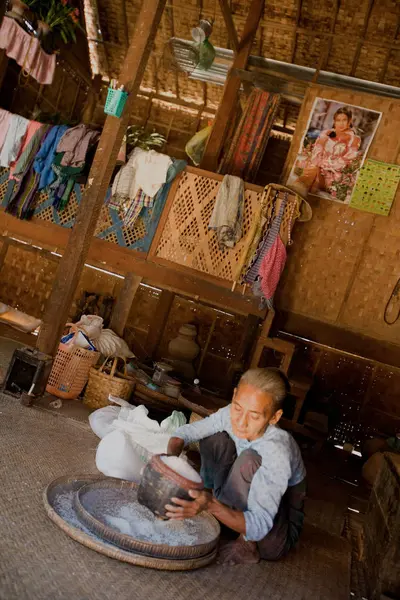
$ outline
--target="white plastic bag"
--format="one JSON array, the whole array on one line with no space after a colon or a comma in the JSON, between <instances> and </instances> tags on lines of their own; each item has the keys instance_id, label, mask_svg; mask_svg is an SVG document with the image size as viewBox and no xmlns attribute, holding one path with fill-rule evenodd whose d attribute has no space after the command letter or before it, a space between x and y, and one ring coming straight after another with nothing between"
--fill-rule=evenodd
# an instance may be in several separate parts
<instances>
[{"instance_id":1,"label":"white plastic bag","mask_svg":"<svg viewBox=\"0 0 400 600\"><path fill-rule=\"evenodd\" d=\"M99 409L90 414L89 419L89 423L92 430L98 437L102 439L109 433L114 430L112 426L113 421L118 418L119 413L121 408L117 406L107 406Z\"/></svg>"},{"instance_id":2,"label":"white plastic bag","mask_svg":"<svg viewBox=\"0 0 400 600\"><path fill-rule=\"evenodd\" d=\"M141 457L140 453L133 447L129 435L121 431L112 431L101 440L98 446L96 454L96 465L98 470L106 476L113 477L130 481L140 482L141 472L145 464Z\"/></svg>"},{"instance_id":3,"label":"white plastic bag","mask_svg":"<svg viewBox=\"0 0 400 600\"><path fill-rule=\"evenodd\" d=\"M141 470L154 454L166 453L170 437L178 427L186 423L186 419L182 412L175 411L160 424L148 417L148 409L142 405L135 407L123 405L119 410L118 416L109 425L111 432L106 434L99 443L96 455L96 466L104 475L138 482L140 480ZM108 419L112 413L108 411ZM106 409L99 409L98 413Z\"/></svg>"},{"instance_id":4,"label":"white plastic bag","mask_svg":"<svg viewBox=\"0 0 400 600\"><path fill-rule=\"evenodd\" d=\"M82 315L81 319L75 325L79 328L81 327L88 337L92 340L96 340L100 335L102 331L103 327L103 318L99 316L95 315Z\"/></svg>"}]
</instances>

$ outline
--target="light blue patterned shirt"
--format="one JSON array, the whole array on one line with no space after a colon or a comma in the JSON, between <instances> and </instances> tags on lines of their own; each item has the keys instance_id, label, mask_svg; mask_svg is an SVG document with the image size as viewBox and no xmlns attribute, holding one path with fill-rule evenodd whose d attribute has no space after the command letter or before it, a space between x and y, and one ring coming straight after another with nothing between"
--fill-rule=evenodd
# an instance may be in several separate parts
<instances>
[{"instance_id":1,"label":"light blue patterned shirt","mask_svg":"<svg viewBox=\"0 0 400 600\"><path fill-rule=\"evenodd\" d=\"M251 484L248 498L247 509L244 513L246 528L246 539L250 541L261 541L271 529L282 498L288 487L300 483L304 478L306 473L299 447L291 435L278 427L270 425L262 437L252 441L240 438L234 435L232 428L229 405L208 417L191 424L180 427L173 435L184 440L185 446L193 442L203 439L219 432L227 432L234 442L238 457L245 449L251 449L255 451L261 456L262 464L255 474Z\"/></svg>"}]
</instances>

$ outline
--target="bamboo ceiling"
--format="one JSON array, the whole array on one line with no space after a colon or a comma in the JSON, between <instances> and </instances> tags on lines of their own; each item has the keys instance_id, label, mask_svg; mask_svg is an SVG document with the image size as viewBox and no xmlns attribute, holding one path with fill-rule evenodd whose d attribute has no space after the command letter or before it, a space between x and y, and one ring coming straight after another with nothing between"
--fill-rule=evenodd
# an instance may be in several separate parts
<instances>
[{"instance_id":1,"label":"bamboo ceiling","mask_svg":"<svg viewBox=\"0 0 400 600\"><path fill-rule=\"evenodd\" d=\"M265 0L265 9L252 50L253 55L314 68L398 87L400 80L400 0ZM182 141L173 139L180 136L185 140L214 116L222 95L222 86L193 80L184 74L165 70L161 61L164 45L173 36L190 40L191 29L198 24L200 16L215 21L214 30L210 40L216 47L231 48L228 33L220 8L219 0L168 0L143 80L136 115L137 122L147 123L160 129L160 122L164 126L163 133L168 135L168 145L183 148ZM132 36L142 0L84 0L86 21L93 71L109 77L118 77L118 71L123 61L126 48ZM250 0L228 0L239 37L244 25ZM277 124L293 130L298 116L298 107L290 105L281 106ZM99 27L93 26L97 10Z\"/></svg>"},{"instance_id":2,"label":"bamboo ceiling","mask_svg":"<svg viewBox=\"0 0 400 600\"><path fill-rule=\"evenodd\" d=\"M400 79L400 2L396 0L266 0L264 14L252 51L254 55L321 69L396 86ZM221 13L218 0L169 0L163 16L144 83L145 87L159 93L176 93L176 86L180 87L185 97L196 104L203 103L205 99L201 84L179 77L176 83L174 74L165 74L156 68L157 60L161 55L165 42L172 36L189 39L191 28L197 24L200 16L215 20L214 29L211 40L216 47L230 48L227 30ZM97 0L99 18L110 76L115 77L122 62L125 49L133 32L142 0ZM236 1L230 0L231 10L239 35L247 15L249 0ZM85 0L92 5L95 0Z\"/></svg>"}]
</instances>

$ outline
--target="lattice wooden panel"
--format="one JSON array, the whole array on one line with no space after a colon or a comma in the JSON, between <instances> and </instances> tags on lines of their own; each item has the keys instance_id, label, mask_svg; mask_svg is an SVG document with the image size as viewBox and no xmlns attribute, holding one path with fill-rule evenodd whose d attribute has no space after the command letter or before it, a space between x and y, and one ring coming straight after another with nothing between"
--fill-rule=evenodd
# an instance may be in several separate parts
<instances>
[{"instance_id":1,"label":"lattice wooden panel","mask_svg":"<svg viewBox=\"0 0 400 600\"><path fill-rule=\"evenodd\" d=\"M222 252L219 250L217 238L214 232L208 230L208 225L213 209L220 182L218 180L192 173L185 172L181 178L163 233L156 251L158 257L168 260L229 281L233 281L235 272L245 246L245 237L250 228L262 195L261 191L257 192L246 189L245 196L245 207L243 221L243 237L234 249Z\"/></svg>"}]
</instances>

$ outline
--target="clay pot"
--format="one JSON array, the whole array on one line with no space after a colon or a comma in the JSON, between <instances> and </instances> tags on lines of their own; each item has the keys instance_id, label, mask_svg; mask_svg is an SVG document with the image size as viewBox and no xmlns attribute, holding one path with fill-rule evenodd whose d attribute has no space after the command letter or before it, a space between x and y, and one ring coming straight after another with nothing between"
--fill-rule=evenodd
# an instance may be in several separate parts
<instances>
[{"instance_id":1,"label":"clay pot","mask_svg":"<svg viewBox=\"0 0 400 600\"><path fill-rule=\"evenodd\" d=\"M158 517L162 519L167 519L166 514L165 505L169 503L172 497L176 497L186 500L192 500L188 493L190 489L201 490L204 488L203 483L198 483L187 479L174 471L161 460L161 457L166 455L154 455L144 469L137 496L139 503L147 507Z\"/></svg>"},{"instance_id":2,"label":"clay pot","mask_svg":"<svg viewBox=\"0 0 400 600\"><path fill-rule=\"evenodd\" d=\"M185 324L180 327L177 337L170 341L168 348L169 355L174 359L187 362L192 362L197 356L199 354L200 348L196 342L195 339L197 335L197 328L193 325Z\"/></svg>"},{"instance_id":3,"label":"clay pot","mask_svg":"<svg viewBox=\"0 0 400 600\"><path fill-rule=\"evenodd\" d=\"M25 3L20 0L13 0L12 3L12 11L13 13L22 17L29 9L29 8Z\"/></svg>"}]
</instances>

